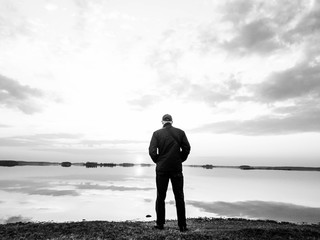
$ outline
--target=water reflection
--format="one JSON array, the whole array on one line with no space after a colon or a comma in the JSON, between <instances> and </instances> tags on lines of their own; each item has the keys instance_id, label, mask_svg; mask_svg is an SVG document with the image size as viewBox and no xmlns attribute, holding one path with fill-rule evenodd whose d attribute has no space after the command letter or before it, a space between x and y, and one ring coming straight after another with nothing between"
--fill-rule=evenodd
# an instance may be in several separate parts
<instances>
[{"instance_id":1,"label":"water reflection","mask_svg":"<svg viewBox=\"0 0 320 240\"><path fill-rule=\"evenodd\" d=\"M216 214L220 216L227 217L235 217L255 219L270 219L278 221L300 222L304 222L315 223L320 222L320 208L316 208L297 205L288 203L276 202L255 201L227 202L209 202L191 201L187 201L187 204L201 209L202 211Z\"/></svg>"},{"instance_id":2,"label":"water reflection","mask_svg":"<svg viewBox=\"0 0 320 240\"><path fill-rule=\"evenodd\" d=\"M25 166L9 168L4 167L0 168L0 222L27 221L65 221L102 220L116 221L129 220L154 220L154 202L156 194L154 166L150 165L123 165L87 168L72 164L72 167L64 167L60 165L40 166ZM224 169L195 167L184 167L185 181L185 195L187 207L187 217L239 217L259 219L268 219L280 221L305 222L320 223L320 194L318 190L318 185L320 178L320 172L264 171L244 171L237 169ZM172 219L176 218L173 194L168 190L167 203L167 218ZM151 218L146 219L145 215L151 215Z\"/></svg>"}]
</instances>

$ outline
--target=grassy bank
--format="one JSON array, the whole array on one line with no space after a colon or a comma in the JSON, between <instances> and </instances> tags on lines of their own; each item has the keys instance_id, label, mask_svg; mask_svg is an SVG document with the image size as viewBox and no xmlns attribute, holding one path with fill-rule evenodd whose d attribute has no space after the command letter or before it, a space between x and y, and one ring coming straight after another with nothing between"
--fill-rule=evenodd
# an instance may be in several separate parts
<instances>
[{"instance_id":1,"label":"grassy bank","mask_svg":"<svg viewBox=\"0 0 320 240\"><path fill-rule=\"evenodd\" d=\"M178 231L176 220L169 220L165 226L165 230L153 230L154 222L132 222L128 221L124 222L92 221L79 222L59 223L46 222L40 223L17 223L0 225L0 239L46 239L50 240L61 239L194 239L198 240L205 239L300 239L320 239L320 224L309 225L305 224L300 225L289 223L279 223L274 221L270 221L235 219L219 219L197 218L187 220L189 231L182 233Z\"/></svg>"}]
</instances>

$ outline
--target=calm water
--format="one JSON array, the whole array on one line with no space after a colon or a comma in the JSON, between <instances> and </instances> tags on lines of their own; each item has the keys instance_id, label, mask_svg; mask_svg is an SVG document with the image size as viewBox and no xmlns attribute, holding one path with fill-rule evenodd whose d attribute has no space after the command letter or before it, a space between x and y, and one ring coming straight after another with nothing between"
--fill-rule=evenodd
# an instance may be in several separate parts
<instances>
[{"instance_id":1,"label":"calm water","mask_svg":"<svg viewBox=\"0 0 320 240\"><path fill-rule=\"evenodd\" d=\"M156 193L154 167L118 167L88 168L76 166L65 168L58 166L19 166L17 167L0 167L0 223L23 220L42 221L56 221L61 222L68 221L97 220L155 220L154 204ZM185 183L185 195L187 211L187 217L238 217L254 219L270 219L280 221L303 222L315 223L320 222L320 193L319 189L320 177L320 172L274 171L264 171L260 170L246 171L235 169L209 169L184 167ZM173 194L170 187L167 196L167 219L176 219L176 215ZM151 219L145 216L152 215Z\"/></svg>"}]
</instances>

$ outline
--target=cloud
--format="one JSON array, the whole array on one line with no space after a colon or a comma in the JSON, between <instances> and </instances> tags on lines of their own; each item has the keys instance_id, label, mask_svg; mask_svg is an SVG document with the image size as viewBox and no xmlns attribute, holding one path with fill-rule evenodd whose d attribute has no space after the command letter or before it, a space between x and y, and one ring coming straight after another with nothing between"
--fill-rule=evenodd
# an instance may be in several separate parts
<instances>
[{"instance_id":1,"label":"cloud","mask_svg":"<svg viewBox=\"0 0 320 240\"><path fill-rule=\"evenodd\" d=\"M22 222L31 222L32 220L32 218L24 217L20 215L16 216L13 216L9 217L6 219L0 219L0 223L3 224L13 223Z\"/></svg>"},{"instance_id":2,"label":"cloud","mask_svg":"<svg viewBox=\"0 0 320 240\"><path fill-rule=\"evenodd\" d=\"M236 36L232 38L232 39L221 44L224 48L231 52L237 51L240 53L261 53L259 54L269 53L278 49L281 48L281 44L277 41L276 34L276 29L273 28L272 23L269 19L259 19L246 24L241 27Z\"/></svg>"},{"instance_id":3,"label":"cloud","mask_svg":"<svg viewBox=\"0 0 320 240\"><path fill-rule=\"evenodd\" d=\"M59 159L63 161L67 158L71 161L87 161L92 158L99 159L104 162L107 161L123 161L123 159L132 159L133 154L138 154L134 149L136 147L142 148L142 145L146 143L145 141L134 140L130 139L126 140L127 139L94 139L86 138L84 135L80 134L56 133L58 134L46 134L24 135L8 137L0 137L0 149L17 148L21 149L23 151L16 151L10 155L10 158L18 159L27 157L26 152L34 152L28 158L32 160L40 160L49 154L54 162Z\"/></svg>"},{"instance_id":4,"label":"cloud","mask_svg":"<svg viewBox=\"0 0 320 240\"><path fill-rule=\"evenodd\" d=\"M105 148L100 151L109 151L113 150L117 153L117 149L109 149L109 147L116 145L123 145L145 143L146 141L135 140L117 139L107 140L109 139L102 139L98 140L90 139L85 139L85 135L74 133L75 134L65 133L47 133L45 134L23 135L18 136L6 137L0 138L0 142L1 146L10 146L14 147L18 146L25 147L32 147L40 149L38 150L51 151L73 152L78 151L84 153L94 149L94 147L99 147L104 146Z\"/></svg>"},{"instance_id":5,"label":"cloud","mask_svg":"<svg viewBox=\"0 0 320 240\"><path fill-rule=\"evenodd\" d=\"M244 121L227 121L206 125L212 130L216 132L234 132L240 134L256 135L257 134L287 134L303 132L320 132L320 107L319 103L320 99L320 59L314 57L314 54L307 54L303 60L292 67L284 70L271 73L263 82L256 84L246 86L248 90L252 92L252 97L248 97L245 101L252 101L267 106L271 114ZM320 53L320 48L315 52Z\"/></svg>"},{"instance_id":6,"label":"cloud","mask_svg":"<svg viewBox=\"0 0 320 240\"><path fill-rule=\"evenodd\" d=\"M273 2L269 1L253 1L233 0L224 2L220 8L221 16L220 23L232 23L226 25L224 31L225 38L219 39L220 36L210 37L216 41L204 41L203 44L211 44L214 46L218 45L232 54L237 54L248 55L252 54L269 55L278 50L289 50L292 44L299 44L291 35L296 34L300 35L304 34L300 26L304 26L305 22L314 22L314 16L309 21L309 17L302 17L309 11L309 2L305 1L277 1ZM203 48L210 49L210 45ZM312 27L314 30L314 24L312 23Z\"/></svg>"},{"instance_id":7,"label":"cloud","mask_svg":"<svg viewBox=\"0 0 320 240\"><path fill-rule=\"evenodd\" d=\"M6 1L6 3L2 3L0 7L1 14L0 19L0 39L4 40L5 39L11 39L16 38L22 35L29 36L32 34L28 21L26 21L26 18L19 14L17 13L19 13L17 9L12 2Z\"/></svg>"},{"instance_id":8,"label":"cloud","mask_svg":"<svg viewBox=\"0 0 320 240\"><path fill-rule=\"evenodd\" d=\"M293 29L290 31L288 31L288 35L287 37L291 40L300 40L319 35L320 27L320 4L318 1L314 1L311 3L311 7L309 4L309 9L306 11L304 13Z\"/></svg>"},{"instance_id":9,"label":"cloud","mask_svg":"<svg viewBox=\"0 0 320 240\"><path fill-rule=\"evenodd\" d=\"M173 83L171 82L175 80L175 74L177 70L178 62L183 56L184 54L182 49L174 46L171 46L167 44L165 44L160 48L154 49L154 50L150 55L148 60L147 60L151 67L155 69L157 72L159 76L159 80L163 83ZM167 37L160 41L161 42L163 43L167 41ZM171 41L169 42L178 40L174 38L174 40L169 40ZM166 35L166 33L163 34Z\"/></svg>"},{"instance_id":10,"label":"cloud","mask_svg":"<svg viewBox=\"0 0 320 240\"><path fill-rule=\"evenodd\" d=\"M305 2L295 1L268 2L262 1L238 1L224 1L219 8L219 17L212 18L215 20L195 24L187 22L183 25L172 25L169 30L164 31L157 44L146 60L147 64L157 73L158 79L153 85L154 87L145 92L140 92L136 98L128 103L144 108L153 106L161 98L170 98L185 101L194 100L204 102L215 108L218 103L236 100L240 92L240 88L232 90L225 85L234 73L231 65L229 69L219 69L205 68L206 64L214 64L215 61L222 66L222 62L230 60L237 62L241 65L250 55L255 54L265 58L278 56L280 49L285 55L297 50L294 46L304 47L304 42L296 40L292 42L290 33L301 21L302 15L308 13L308 6ZM187 68L199 68L198 74L190 75ZM245 85L241 85L245 91ZM197 64L195 67L191 63ZM228 71L229 76L225 76ZM239 83L243 80L239 78Z\"/></svg>"},{"instance_id":11,"label":"cloud","mask_svg":"<svg viewBox=\"0 0 320 240\"><path fill-rule=\"evenodd\" d=\"M216 106L216 104L233 100L237 97L242 86L241 82L231 76L230 78L225 79L218 82L212 81L209 77L201 84L194 83L186 84L185 88L189 88L188 89L185 94L185 99L204 102L210 106Z\"/></svg>"},{"instance_id":12,"label":"cloud","mask_svg":"<svg viewBox=\"0 0 320 240\"><path fill-rule=\"evenodd\" d=\"M277 101L282 101L302 97L311 96L319 98L320 96L320 64L313 66L307 63L301 63L293 67L280 72L276 72L271 74L263 83L257 85L256 94L258 100L274 102Z\"/></svg>"},{"instance_id":13,"label":"cloud","mask_svg":"<svg viewBox=\"0 0 320 240\"><path fill-rule=\"evenodd\" d=\"M243 135L277 135L292 134L304 132L320 132L320 106L318 105L317 109L309 108L311 109L302 110L295 107L286 109L290 112L286 115L274 116L265 115L252 119L240 121L236 120L223 121L206 124L198 128L191 130L191 132L202 132L225 133L229 133ZM281 111L286 112L283 108Z\"/></svg>"},{"instance_id":14,"label":"cloud","mask_svg":"<svg viewBox=\"0 0 320 240\"><path fill-rule=\"evenodd\" d=\"M28 180L4 180L0 182L0 187L2 191L22 193L30 195L52 196L56 197L61 196L78 196L80 195L77 191L72 189L68 190L68 189L63 190L55 189L55 185L49 182L36 182Z\"/></svg>"},{"instance_id":15,"label":"cloud","mask_svg":"<svg viewBox=\"0 0 320 240\"><path fill-rule=\"evenodd\" d=\"M81 135L83 134L79 134L61 133L47 133L45 134L39 134L31 135L30 138L39 139L39 140L50 139L77 139L83 136Z\"/></svg>"},{"instance_id":16,"label":"cloud","mask_svg":"<svg viewBox=\"0 0 320 240\"><path fill-rule=\"evenodd\" d=\"M130 144L145 143L148 141L132 140L119 139L107 140L91 140L87 139L89 140L84 140L80 141L81 144L90 145L88 146L103 145L108 144L115 145Z\"/></svg>"},{"instance_id":17,"label":"cloud","mask_svg":"<svg viewBox=\"0 0 320 240\"><path fill-rule=\"evenodd\" d=\"M233 24L237 24L245 20L247 15L253 10L254 6L254 1L246 0L239 0L235 1L233 0L231 1L225 1L223 5L220 6L220 12L222 12L222 18L223 20L232 22Z\"/></svg>"},{"instance_id":18,"label":"cloud","mask_svg":"<svg viewBox=\"0 0 320 240\"><path fill-rule=\"evenodd\" d=\"M37 103L37 99L41 99L44 95L42 91L38 89L29 87L28 85L22 85L17 81L6 77L0 74L0 105L4 106L8 108L16 108L18 109L26 114L31 114L42 111L41 106Z\"/></svg>"},{"instance_id":19,"label":"cloud","mask_svg":"<svg viewBox=\"0 0 320 240\"><path fill-rule=\"evenodd\" d=\"M173 78L169 84L163 84L158 81L159 87L153 91L157 92L153 95L149 94L140 94L137 98L133 100L128 102L128 103L141 108L144 109L152 106L158 102L162 99L173 99L173 101L198 102L203 102L212 107L214 107L220 103L234 100L236 98L241 96L240 93L242 86L241 82L233 76L230 76L225 79L220 79L217 81L209 77L205 76L198 82L193 82L189 79L185 77L179 77L179 73Z\"/></svg>"},{"instance_id":20,"label":"cloud","mask_svg":"<svg viewBox=\"0 0 320 240\"><path fill-rule=\"evenodd\" d=\"M145 94L146 95L141 95L133 99L127 100L128 104L144 109L154 105L155 104L161 99L161 97L157 95Z\"/></svg>"},{"instance_id":21,"label":"cloud","mask_svg":"<svg viewBox=\"0 0 320 240\"><path fill-rule=\"evenodd\" d=\"M1 146L9 146L16 147L14 146L31 147L45 147L54 146L58 144L71 144L73 140L74 141L80 140L79 139L83 136L80 134L58 133L53 134L49 133L50 134L41 134L18 136L0 138L0 142Z\"/></svg>"},{"instance_id":22,"label":"cloud","mask_svg":"<svg viewBox=\"0 0 320 240\"><path fill-rule=\"evenodd\" d=\"M240 88L232 92L225 88L220 88L219 93L229 95L229 98L221 99L220 103L235 100L239 104L244 103L249 104L253 103L269 110L268 115L260 115L247 120L240 121L236 119L206 124L193 131L205 131L217 133L231 133L243 135L267 135L290 134L304 132L320 132L320 107L319 103L320 97L320 48L317 43L320 39L320 30L318 21L320 10L320 4L315 2L299 1L268 2L250 1L243 3L243 1L229 1L222 9L222 20L231 23L232 37L225 41L203 42L203 44L212 44L210 49L221 47L232 55L236 52L244 54L259 53L263 58L264 51L271 57L281 56L273 50L283 50L291 54L296 50L298 54L290 67L271 72L257 84L242 84ZM202 98L203 102L210 103L210 98ZM240 94L241 91L250 94L246 96ZM231 12L224 12L229 8ZM209 93L210 97L215 94Z\"/></svg>"},{"instance_id":23,"label":"cloud","mask_svg":"<svg viewBox=\"0 0 320 240\"><path fill-rule=\"evenodd\" d=\"M265 219L280 221L299 222L303 222L316 223L320 222L320 208L309 207L287 203L277 202L253 201L227 202L212 202L190 201L186 203L207 212L216 214L220 216L227 217L233 217Z\"/></svg>"},{"instance_id":24,"label":"cloud","mask_svg":"<svg viewBox=\"0 0 320 240\"><path fill-rule=\"evenodd\" d=\"M67 158L68 157L70 157L70 160L75 161L84 161L84 162L88 161L93 158L96 160L99 160L104 162L107 161L111 161L116 162L123 161L123 159L131 159L132 157L132 152L126 148L103 147L98 148L92 147L86 147L88 148L81 147L67 146L62 148L56 147L44 148L40 148L34 149L39 151L55 153L68 154Z\"/></svg>"},{"instance_id":25,"label":"cloud","mask_svg":"<svg viewBox=\"0 0 320 240\"><path fill-rule=\"evenodd\" d=\"M154 190L154 188L142 187L135 187L119 186L111 185L109 186L97 184L92 184L88 182L87 183L76 185L77 188L83 190L103 190L120 191L145 191Z\"/></svg>"},{"instance_id":26,"label":"cloud","mask_svg":"<svg viewBox=\"0 0 320 240\"><path fill-rule=\"evenodd\" d=\"M136 96L127 101L130 105L138 108L139 109L143 109L151 107L165 99L169 99L178 97L183 99L186 90L190 89L190 83L189 79L185 77L180 68L185 55L190 51L190 44L185 33L186 28L179 25L171 28L162 32L160 39L156 41L154 46L146 56L145 60L145 64L152 69L155 74L155 77L151 83L135 94Z\"/></svg>"},{"instance_id":27,"label":"cloud","mask_svg":"<svg viewBox=\"0 0 320 240\"><path fill-rule=\"evenodd\" d=\"M227 121L214 122L203 125L192 131L197 132L230 133L244 135L268 135L291 134L309 132L320 132L320 107L318 103L320 99L320 48L318 43L320 39L320 26L319 22L320 4L315 1L257 1L234 0L223 2L220 6L219 17L215 17L216 21L204 22L194 25L187 23L188 29L180 25L171 26L169 30L164 32L157 47L151 52L147 61L150 67L154 69L158 76L158 80L153 84L154 88L145 93L141 92L130 104L143 108L150 107L157 103L160 97L175 101L204 103L216 112L225 114L223 106L237 106L244 107L244 104L259 106L263 109L267 109L268 114L258 114L247 120L231 119ZM232 70L233 64L237 65L251 59L253 54L255 58L263 63L267 63L272 59L281 61L286 60L286 64L274 71L272 66L261 79L256 79L256 84L245 83L246 71L250 74L252 70L238 70L244 73L238 73ZM222 56L220 61L234 61L228 69L217 70L212 72L206 68L202 71L203 64L210 60L215 61L215 55ZM202 63L193 67L201 70L195 75L187 75L184 63L191 56ZM288 56L293 56L292 65L288 64Z\"/></svg>"}]
</instances>

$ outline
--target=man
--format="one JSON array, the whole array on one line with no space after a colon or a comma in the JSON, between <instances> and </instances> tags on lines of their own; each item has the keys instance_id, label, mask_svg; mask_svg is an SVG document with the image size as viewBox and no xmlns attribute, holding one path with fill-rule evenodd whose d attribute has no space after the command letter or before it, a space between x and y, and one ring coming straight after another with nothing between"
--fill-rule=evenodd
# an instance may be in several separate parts
<instances>
[{"instance_id":1,"label":"man","mask_svg":"<svg viewBox=\"0 0 320 240\"><path fill-rule=\"evenodd\" d=\"M186 160L190 152L190 145L186 136L185 132L172 126L172 116L168 114L165 114L162 119L163 128L158 130L153 133L149 148L149 154L156 166L156 182L157 190L156 209L157 219L155 228L160 229L164 229L165 219L165 201L169 178L171 181L172 187L175 198L178 222L178 224L180 231L187 231L183 185L182 163Z\"/></svg>"}]
</instances>

